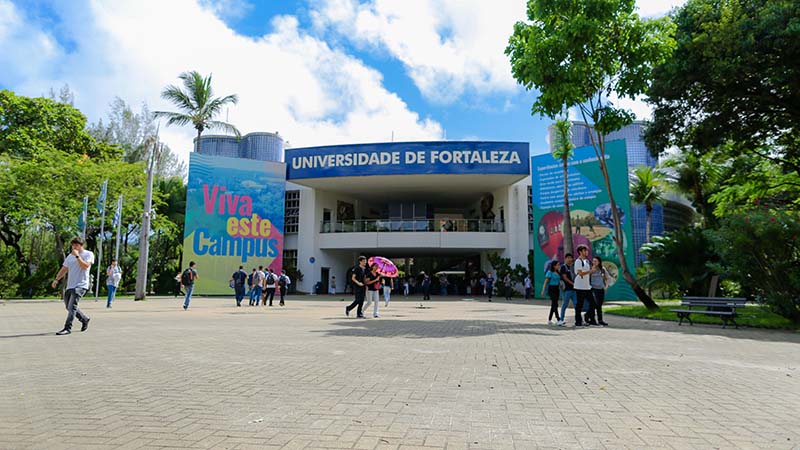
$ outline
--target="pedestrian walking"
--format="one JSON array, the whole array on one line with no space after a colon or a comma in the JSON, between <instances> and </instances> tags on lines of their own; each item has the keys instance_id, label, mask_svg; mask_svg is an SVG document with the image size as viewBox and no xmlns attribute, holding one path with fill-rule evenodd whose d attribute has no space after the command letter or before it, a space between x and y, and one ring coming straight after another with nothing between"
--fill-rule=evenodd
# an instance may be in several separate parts
<instances>
[{"instance_id":1,"label":"pedestrian walking","mask_svg":"<svg viewBox=\"0 0 800 450\"><path fill-rule=\"evenodd\" d=\"M336 277L334 276L332 276L329 285L329 295L335 295L337 286L336 285Z\"/></svg>"},{"instance_id":2,"label":"pedestrian walking","mask_svg":"<svg viewBox=\"0 0 800 450\"><path fill-rule=\"evenodd\" d=\"M506 273L503 280L504 286L505 295L505 299L506 301L510 301L512 296L513 290L512 285L513 283L512 278L510 273Z\"/></svg>"},{"instance_id":3,"label":"pedestrian walking","mask_svg":"<svg viewBox=\"0 0 800 450\"><path fill-rule=\"evenodd\" d=\"M529 272L524 279L525 299L526 300L531 299L532 297L532 276Z\"/></svg>"},{"instance_id":4,"label":"pedestrian walking","mask_svg":"<svg viewBox=\"0 0 800 450\"><path fill-rule=\"evenodd\" d=\"M107 290L108 294L107 301L107 308L112 308L112 303L115 297L116 291L121 281L122 272L115 258L111 258L111 262L106 271Z\"/></svg>"},{"instance_id":5,"label":"pedestrian walking","mask_svg":"<svg viewBox=\"0 0 800 450\"><path fill-rule=\"evenodd\" d=\"M247 296L249 300L252 306L253 288L254 290L253 279L257 270L256 268L253 268L251 273L248 275L247 280L248 289L246 295Z\"/></svg>"},{"instance_id":6,"label":"pedestrian walking","mask_svg":"<svg viewBox=\"0 0 800 450\"><path fill-rule=\"evenodd\" d=\"M570 301L574 308L577 304L576 294L574 289L573 256L570 252L565 255L565 260L560 269L561 283L560 288L562 296L561 315L561 320L557 324L564 327L566 320L566 310Z\"/></svg>"},{"instance_id":7,"label":"pedestrian walking","mask_svg":"<svg viewBox=\"0 0 800 450\"><path fill-rule=\"evenodd\" d=\"M282 270L280 275L278 279L278 286L280 290L280 299L279 306L285 306L285 297L288 292L288 288L291 283L291 281L285 270Z\"/></svg>"},{"instance_id":8,"label":"pedestrian walking","mask_svg":"<svg viewBox=\"0 0 800 450\"><path fill-rule=\"evenodd\" d=\"M277 277L274 272L273 268L269 268L265 280L266 293L262 304L265 305L269 302L269 307L273 306L273 301L275 293L277 286Z\"/></svg>"},{"instance_id":9,"label":"pedestrian walking","mask_svg":"<svg viewBox=\"0 0 800 450\"><path fill-rule=\"evenodd\" d=\"M186 290L186 294L183 309L187 310L189 306L193 292L195 281L197 280L198 276L197 272L195 268L196 264L194 261L190 261L188 268L184 270L181 276L181 282Z\"/></svg>"},{"instance_id":10,"label":"pedestrian walking","mask_svg":"<svg viewBox=\"0 0 800 450\"><path fill-rule=\"evenodd\" d=\"M423 300L430 300L430 288L431 280L429 276L423 271L422 270L421 274L423 278L422 280Z\"/></svg>"},{"instance_id":11,"label":"pedestrian walking","mask_svg":"<svg viewBox=\"0 0 800 450\"><path fill-rule=\"evenodd\" d=\"M259 265L257 270L253 276L253 292L251 293L250 306L258 306L261 300L263 291L265 278L265 274L263 271L263 266Z\"/></svg>"},{"instance_id":12,"label":"pedestrian walking","mask_svg":"<svg viewBox=\"0 0 800 450\"><path fill-rule=\"evenodd\" d=\"M403 282L403 293L406 298L409 294L409 291L410 283L408 278L405 278Z\"/></svg>"},{"instance_id":13,"label":"pedestrian walking","mask_svg":"<svg viewBox=\"0 0 800 450\"><path fill-rule=\"evenodd\" d=\"M239 270L233 273L231 279L235 292L236 306L240 307L243 299L245 295L245 285L247 281L248 275L244 270L243 266L239 266Z\"/></svg>"},{"instance_id":14,"label":"pedestrian walking","mask_svg":"<svg viewBox=\"0 0 800 450\"><path fill-rule=\"evenodd\" d=\"M60 280L67 274L67 283L63 298L67 312L67 316L64 327L55 335L65 335L70 334L75 316L82 324L81 331L87 331L90 319L79 309L78 304L80 300L90 288L90 269L94 262L94 254L90 251L84 249L84 238L76 237L71 240L71 251L64 261L52 284L53 289L57 287Z\"/></svg>"},{"instance_id":15,"label":"pedestrian walking","mask_svg":"<svg viewBox=\"0 0 800 450\"><path fill-rule=\"evenodd\" d=\"M365 277L365 284L367 285L366 302L367 308L371 302L373 305L373 318L379 318L379 294L381 287L381 277L378 271L378 263L373 263Z\"/></svg>"},{"instance_id":16,"label":"pedestrian walking","mask_svg":"<svg viewBox=\"0 0 800 450\"><path fill-rule=\"evenodd\" d=\"M575 275L574 287L577 298L577 304L575 309L576 319L575 326L582 326L597 325L594 316L595 312L594 301L592 294L590 281L591 267L591 263L588 258L588 247L584 245L579 245L577 251L579 255L574 267ZM582 316L583 306L588 303L589 309L584 321Z\"/></svg>"},{"instance_id":17,"label":"pedestrian walking","mask_svg":"<svg viewBox=\"0 0 800 450\"><path fill-rule=\"evenodd\" d=\"M388 307L390 300L392 291L394 287L394 283L393 278L387 277L383 277L382 281L383 283L383 294L384 298L385 306Z\"/></svg>"},{"instance_id":18,"label":"pedestrian walking","mask_svg":"<svg viewBox=\"0 0 800 450\"><path fill-rule=\"evenodd\" d=\"M597 318L597 323L602 326L609 326L603 319L602 307L604 300L606 291L609 285L610 277L606 269L602 264L602 259L598 256L594 256L592 262L592 266L590 278L590 283L592 290L592 294L594 298Z\"/></svg>"},{"instance_id":19,"label":"pedestrian walking","mask_svg":"<svg viewBox=\"0 0 800 450\"><path fill-rule=\"evenodd\" d=\"M367 260L365 256L360 256L358 260L358 265L353 268L351 275L351 283L354 295L354 301L344 309L347 317L350 312L353 308L357 308L357 318L364 318L362 309L366 294L366 286L364 282L365 280L366 270L365 268Z\"/></svg>"},{"instance_id":20,"label":"pedestrian walking","mask_svg":"<svg viewBox=\"0 0 800 450\"><path fill-rule=\"evenodd\" d=\"M560 263L557 261L551 261L545 274L545 280L542 287L541 296L544 296L546 291L551 301L551 305L547 323L553 325L553 317L555 314L556 323L561 323L561 319L558 312L558 301L560 293L560 284L561 280L560 271Z\"/></svg>"},{"instance_id":21,"label":"pedestrian walking","mask_svg":"<svg viewBox=\"0 0 800 450\"><path fill-rule=\"evenodd\" d=\"M488 297L488 301L491 302L492 300L494 286L495 280L492 275L491 272L488 272L485 281L485 292Z\"/></svg>"}]
</instances>

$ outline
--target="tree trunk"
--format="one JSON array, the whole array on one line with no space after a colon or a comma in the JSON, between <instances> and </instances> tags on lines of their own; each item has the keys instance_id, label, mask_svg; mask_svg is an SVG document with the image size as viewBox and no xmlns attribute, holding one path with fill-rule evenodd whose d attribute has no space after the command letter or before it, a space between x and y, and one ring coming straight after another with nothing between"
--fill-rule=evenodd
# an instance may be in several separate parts
<instances>
[{"instance_id":1,"label":"tree trunk","mask_svg":"<svg viewBox=\"0 0 800 450\"><path fill-rule=\"evenodd\" d=\"M638 283L633 275L630 271L625 256L623 244L624 242L624 236L615 200L612 191L607 166L605 160L604 138L598 133L598 140L596 144L599 148L599 162L601 171L608 194L614 223L613 236L623 277L635 292L638 298L648 310L657 310L659 307Z\"/></svg>"},{"instance_id":2,"label":"tree trunk","mask_svg":"<svg viewBox=\"0 0 800 450\"><path fill-rule=\"evenodd\" d=\"M563 214L564 216L562 224L562 237L564 256L568 253L573 254L573 244L572 227L570 213L568 189L568 162L566 154L562 157L564 178L564 199Z\"/></svg>"},{"instance_id":3,"label":"tree trunk","mask_svg":"<svg viewBox=\"0 0 800 450\"><path fill-rule=\"evenodd\" d=\"M646 205L646 243L650 243L651 218L651 214L653 209L652 205L647 204L649 205Z\"/></svg>"},{"instance_id":4,"label":"tree trunk","mask_svg":"<svg viewBox=\"0 0 800 450\"><path fill-rule=\"evenodd\" d=\"M202 128L198 127L197 130L197 136L195 146L195 152L198 152L199 150L200 139L202 131Z\"/></svg>"}]
</instances>

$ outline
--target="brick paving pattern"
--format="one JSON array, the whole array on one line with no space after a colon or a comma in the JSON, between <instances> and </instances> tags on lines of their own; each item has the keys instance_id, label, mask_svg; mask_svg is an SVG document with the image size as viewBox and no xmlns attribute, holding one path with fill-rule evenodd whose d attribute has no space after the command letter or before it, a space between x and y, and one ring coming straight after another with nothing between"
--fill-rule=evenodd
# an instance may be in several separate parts
<instances>
[{"instance_id":1,"label":"brick paving pattern","mask_svg":"<svg viewBox=\"0 0 800 450\"><path fill-rule=\"evenodd\" d=\"M379 319L344 318L344 302L332 297L289 297L286 307L235 307L232 299L195 298L188 312L181 309L181 299L159 298L144 302L117 300L112 310L105 310L103 301L83 300L81 307L93 318L88 332L55 337L66 314L58 301L0 302L0 449L154 449L177 448L218 449L729 449L800 449L800 336L796 333L685 325L608 316L611 328L560 328L546 325L547 307L516 302L437 301L420 310L418 301L393 301Z\"/></svg>"}]
</instances>

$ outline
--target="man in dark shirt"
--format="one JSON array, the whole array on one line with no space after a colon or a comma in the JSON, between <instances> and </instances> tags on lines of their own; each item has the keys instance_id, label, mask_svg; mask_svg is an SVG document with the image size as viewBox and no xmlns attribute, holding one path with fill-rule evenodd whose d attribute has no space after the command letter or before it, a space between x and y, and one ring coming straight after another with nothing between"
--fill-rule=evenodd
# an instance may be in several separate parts
<instances>
[{"instance_id":1,"label":"man in dark shirt","mask_svg":"<svg viewBox=\"0 0 800 450\"><path fill-rule=\"evenodd\" d=\"M557 325L564 326L566 322L565 315L568 303L571 301L573 306L577 305L577 300L576 293L574 289L574 281L573 265L574 261L573 256L570 252L565 255L565 261L560 270L561 280L563 282L564 286L562 293L561 321Z\"/></svg>"},{"instance_id":2,"label":"man in dark shirt","mask_svg":"<svg viewBox=\"0 0 800 450\"><path fill-rule=\"evenodd\" d=\"M235 291L236 304L238 308L241 306L241 302L245 295L245 284L249 275L244 271L243 266L239 266L239 270L233 273L231 280L233 284Z\"/></svg>"},{"instance_id":3,"label":"man in dark shirt","mask_svg":"<svg viewBox=\"0 0 800 450\"><path fill-rule=\"evenodd\" d=\"M364 318L362 311L362 309L366 294L366 286L365 282L366 268L365 269L367 260L365 256L360 256L358 260L358 265L353 269L350 280L353 287L355 300L345 308L345 314L349 317L349 313L353 308L357 308L357 318Z\"/></svg>"}]
</instances>

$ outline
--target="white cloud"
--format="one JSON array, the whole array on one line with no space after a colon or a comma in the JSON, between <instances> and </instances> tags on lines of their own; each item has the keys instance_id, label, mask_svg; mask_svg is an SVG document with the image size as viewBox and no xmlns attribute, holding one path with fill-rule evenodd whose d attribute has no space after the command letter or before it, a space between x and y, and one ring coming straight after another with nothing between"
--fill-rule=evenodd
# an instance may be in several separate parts
<instances>
[{"instance_id":1,"label":"white cloud","mask_svg":"<svg viewBox=\"0 0 800 450\"><path fill-rule=\"evenodd\" d=\"M426 98L435 102L450 103L466 95L482 96L500 93L513 94L518 86L512 76L508 57L503 54L515 22L526 20L526 2L519 0L488 1L482 0L321 0L311 12L315 27L320 31L331 30L362 48L385 53L402 63L411 79ZM638 0L639 15L650 17L664 15L673 7L682 5L686 0Z\"/></svg>"},{"instance_id":2,"label":"white cloud","mask_svg":"<svg viewBox=\"0 0 800 450\"><path fill-rule=\"evenodd\" d=\"M396 140L439 139L443 131L439 124L410 110L403 100L383 87L381 74L355 58L302 31L293 16L273 18L274 31L259 38L242 37L229 28L210 9L190 0L135 1L92 0L83 5L55 3L53 7L60 18L62 31L73 44L68 51L59 47L49 35L6 0L0 0L0 65L12 68L0 71L0 83L23 95L40 95L67 82L76 93L76 104L92 121L104 116L113 97L119 96L135 106L145 100L152 110L171 110L172 106L158 97L164 86L178 83L177 74L187 70L197 70L204 74L213 73L214 95L239 94L240 103L230 108L229 119L243 131L278 131L295 146L390 140L393 130ZM165 141L185 158L190 151L194 130L190 128L162 128L161 133ZM33 52L11 51L18 46Z\"/></svg>"},{"instance_id":3,"label":"white cloud","mask_svg":"<svg viewBox=\"0 0 800 450\"><path fill-rule=\"evenodd\" d=\"M387 53L402 63L408 74L425 97L436 102L449 103L465 95L485 95L499 92L510 93L517 89L517 84L511 75L510 65L504 51L515 22L525 19L525 1L490 2L483 0L415 0L411 1L375 0L359 3L354 0L323 0L311 14L318 30L331 29L351 40L359 47Z\"/></svg>"}]
</instances>

